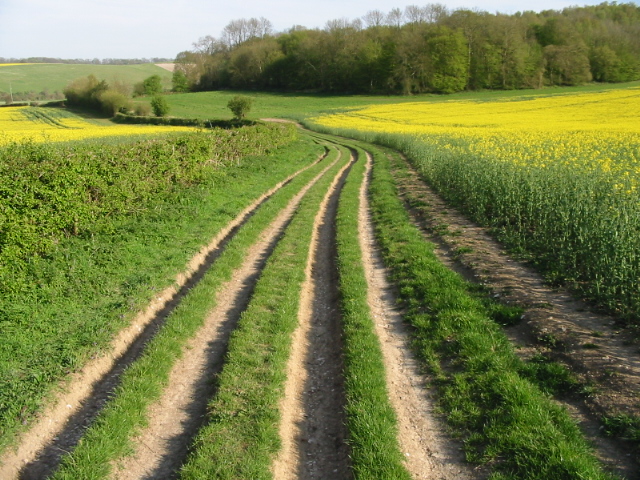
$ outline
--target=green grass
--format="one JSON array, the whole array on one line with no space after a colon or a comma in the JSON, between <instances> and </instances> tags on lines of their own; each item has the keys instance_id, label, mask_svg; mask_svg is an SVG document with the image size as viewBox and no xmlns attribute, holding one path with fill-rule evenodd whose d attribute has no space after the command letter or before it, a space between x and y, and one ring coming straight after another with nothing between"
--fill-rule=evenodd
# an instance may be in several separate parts
<instances>
[{"instance_id":1,"label":"green grass","mask_svg":"<svg viewBox=\"0 0 640 480\"><path fill-rule=\"evenodd\" d=\"M229 119L233 117L226 103L239 92L255 100L248 115L249 119L273 117L294 119L299 121L331 111L363 107L368 105L407 102L443 102L456 100L483 101L491 101L499 99L520 99L536 96L543 96L624 88L640 85L640 81L626 84L604 85L595 84L578 87L550 88L537 90L466 92L449 95L438 95L430 94L411 96L324 95L317 94L276 93L221 91L174 94L167 97L171 116L202 119Z\"/></svg>"},{"instance_id":2,"label":"green grass","mask_svg":"<svg viewBox=\"0 0 640 480\"><path fill-rule=\"evenodd\" d=\"M16 432L30 422L35 412L45 404L48 393L61 378L81 367L87 359L105 349L112 336L120 329L159 291L173 283L175 274L183 269L189 259L221 228L253 200L276 183L309 162L321 152L320 147L305 140L300 140L267 156L246 158L238 165L231 165L212 174L204 184L182 190L177 194L149 205L147 210L120 219L85 236L61 237L47 256L32 256L20 270L21 278L33 288L23 289L19 295L4 294L0 312L2 348L0 352L0 450L14 439Z\"/></svg>"},{"instance_id":3,"label":"green grass","mask_svg":"<svg viewBox=\"0 0 640 480\"><path fill-rule=\"evenodd\" d=\"M172 73L153 64L118 65L66 64L33 64L29 65L0 66L0 93L10 93L10 87L14 94L18 92L27 92L31 91L39 93L45 91L52 93L56 91L62 92L65 87L73 80L93 74L100 80L105 80L109 83L115 80L133 85L152 75L159 75L163 80L163 86L167 89L171 88Z\"/></svg>"},{"instance_id":4,"label":"green grass","mask_svg":"<svg viewBox=\"0 0 640 480\"><path fill-rule=\"evenodd\" d=\"M367 301L367 282L365 276L361 251L358 240L358 223L359 193L365 170L366 158L364 150L358 149L359 161L353 166L342 191L336 222L337 228L338 265L344 336L345 387L347 399L346 410L354 478L363 480L375 478L400 480L412 478L403 465L403 456L399 447L396 415L389 401L382 353Z\"/></svg>"},{"instance_id":5,"label":"green grass","mask_svg":"<svg viewBox=\"0 0 640 480\"><path fill-rule=\"evenodd\" d=\"M424 241L419 231L411 223L402 205L389 170L389 159L377 152L371 189L372 207L377 236L385 262L391 270L391 278L407 311L406 318L415 329L415 344L421 358L435 376L442 410L464 443L468 460L486 465L492 472L491 479L607 479L615 478L603 471L577 426L566 411L551 400L536 384L522 375L523 367L498 324L491 320L485 306L476 297L461 277L444 267L433 254L433 245Z\"/></svg>"},{"instance_id":6,"label":"green grass","mask_svg":"<svg viewBox=\"0 0 640 480\"><path fill-rule=\"evenodd\" d=\"M278 426L280 418L280 400L283 395L292 334L296 327L301 288L305 278L305 270L316 213L328 187L339 169L348 159L344 155L342 160L334 166L307 192L285 233L269 259L256 286L251 302L242 315L237 329L233 332L228 346L227 361L218 379L218 393L209 406L209 422L198 435L190 458L181 471L181 479L215 478L220 479L271 479L271 463L280 447Z\"/></svg>"},{"instance_id":7,"label":"green grass","mask_svg":"<svg viewBox=\"0 0 640 480\"><path fill-rule=\"evenodd\" d=\"M200 282L189 293L172 313L160 332L147 346L144 355L128 369L112 399L93 425L87 431L78 447L69 455L64 458L62 466L53 478L62 479L95 479L104 478L109 474L114 460L127 454L131 449L131 436L145 425L146 411L151 402L158 399L166 384L171 367L180 356L186 340L193 336L211 310L215 307L215 294L222 283L229 280L234 270L240 266L249 247L257 241L259 235L293 196L325 165L325 161L305 171L271 197L236 234Z\"/></svg>"}]
</instances>

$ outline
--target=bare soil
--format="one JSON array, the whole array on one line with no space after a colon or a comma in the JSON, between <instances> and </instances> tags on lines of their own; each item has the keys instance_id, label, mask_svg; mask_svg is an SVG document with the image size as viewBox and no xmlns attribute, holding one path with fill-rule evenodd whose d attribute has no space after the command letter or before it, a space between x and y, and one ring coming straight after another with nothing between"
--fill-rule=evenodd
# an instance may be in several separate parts
<instances>
[{"instance_id":1,"label":"bare soil","mask_svg":"<svg viewBox=\"0 0 640 480\"><path fill-rule=\"evenodd\" d=\"M490 236L487 230L471 222L446 203L421 180L416 171L410 168L410 176L396 175L400 193L405 200L415 222L422 230L426 238L437 245L436 253L444 263L464 276L467 280L483 284L489 288L495 298L507 304L522 306L526 310L520 323L504 330L524 359L538 353L545 355L566 365L574 371L585 384L594 386L594 393L586 398L562 399L595 446L600 459L615 472L628 478L638 478L640 463L636 452L628 444L605 437L599 421L600 416L620 414L640 415L640 352L637 341L630 333L621 328L614 318L591 311L589 305L564 290L551 288L531 267L510 257L502 246ZM418 200L427 206L411 208Z\"/></svg>"},{"instance_id":2,"label":"bare soil","mask_svg":"<svg viewBox=\"0 0 640 480\"><path fill-rule=\"evenodd\" d=\"M164 69L169 71L172 72L175 70L175 63L160 63L155 65L157 66Z\"/></svg>"}]
</instances>

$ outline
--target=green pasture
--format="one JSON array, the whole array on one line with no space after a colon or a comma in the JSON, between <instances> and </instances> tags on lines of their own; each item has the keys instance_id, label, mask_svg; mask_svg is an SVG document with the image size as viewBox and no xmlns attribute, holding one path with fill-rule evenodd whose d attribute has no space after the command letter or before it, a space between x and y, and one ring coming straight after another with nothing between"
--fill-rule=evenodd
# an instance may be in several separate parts
<instances>
[{"instance_id":1,"label":"green pasture","mask_svg":"<svg viewBox=\"0 0 640 480\"><path fill-rule=\"evenodd\" d=\"M93 74L100 80L125 82L132 85L152 75L158 75L163 79L163 83L166 89L170 89L172 73L154 64L115 65L71 64L33 64L0 66L0 93L9 93L11 88L13 93L34 91L38 93L45 91L52 92L61 91L73 80Z\"/></svg>"},{"instance_id":2,"label":"green pasture","mask_svg":"<svg viewBox=\"0 0 640 480\"><path fill-rule=\"evenodd\" d=\"M231 119L232 115L227 106L228 100L239 94L251 97L254 101L248 116L250 119L267 118L272 117L294 119L299 121L325 113L346 109L358 108L374 104L392 104L414 102L441 102L465 100L481 102L503 99L521 100L537 96L559 95L584 92L594 92L638 86L640 81L621 84L592 84L576 87L553 87L541 89L473 92L463 92L449 95L427 94L410 96L388 95L325 95L317 93L289 93L242 91L219 91L173 94L166 96L170 109L170 116L201 119ZM150 98L135 99L140 102L150 102Z\"/></svg>"}]
</instances>

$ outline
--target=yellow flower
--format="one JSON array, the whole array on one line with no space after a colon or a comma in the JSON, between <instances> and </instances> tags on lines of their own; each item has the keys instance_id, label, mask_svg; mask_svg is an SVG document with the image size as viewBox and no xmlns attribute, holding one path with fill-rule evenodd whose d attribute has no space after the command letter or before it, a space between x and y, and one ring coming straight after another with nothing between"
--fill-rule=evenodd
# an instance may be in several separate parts
<instances>
[{"instance_id":1,"label":"yellow flower","mask_svg":"<svg viewBox=\"0 0 640 480\"><path fill-rule=\"evenodd\" d=\"M0 145L15 141L31 140L38 142L57 142L112 137L122 137L142 135L151 135L161 133L193 131L192 127L184 127L141 125L96 125L65 111L47 108L23 107L7 107L0 109Z\"/></svg>"},{"instance_id":2,"label":"yellow flower","mask_svg":"<svg viewBox=\"0 0 640 480\"><path fill-rule=\"evenodd\" d=\"M598 172L614 176L624 176L632 187L624 191L634 192L639 180L640 126L637 113L640 109L640 87L601 92L540 96L515 101L508 99L489 101L455 100L434 102L430 101L369 106L360 109L317 117L314 122L328 127L371 132L413 135L447 150L458 153L462 156L470 154L492 161L506 162L528 168L552 168L556 166L572 167L577 174Z\"/></svg>"}]
</instances>

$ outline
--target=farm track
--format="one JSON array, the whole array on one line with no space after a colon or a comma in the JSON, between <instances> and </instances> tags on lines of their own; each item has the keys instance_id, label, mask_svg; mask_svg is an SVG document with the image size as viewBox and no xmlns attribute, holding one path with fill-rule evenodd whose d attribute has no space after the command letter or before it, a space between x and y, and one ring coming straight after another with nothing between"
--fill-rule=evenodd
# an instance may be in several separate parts
<instances>
[{"instance_id":1,"label":"farm track","mask_svg":"<svg viewBox=\"0 0 640 480\"><path fill-rule=\"evenodd\" d=\"M474 281L486 284L506 302L529 305L522 325L505 330L525 357L541 351L570 365L583 377L602 386L601 392L574 408L584 428L598 444L600 459L631 479L638 468L622 448L598 436L593 416L613 411L635 413L640 382L640 363L636 347L626 345L622 334L611 328L611 319L592 315L567 296L550 291L530 271L510 260L484 232L450 210L412 172L410 176L397 175L400 191L409 206L417 199L428 202L428 210L409 209L428 240L438 243L441 261ZM346 401L342 373L342 340L335 223L341 189L354 161L366 161L351 149L352 158L335 177L316 215L301 299L299 326L294 333L283 402L280 432L283 448L273 466L274 479L352 479L344 409ZM133 438L137 447L132 456L116 461L111 479L176 479L197 431L206 422L207 404L217 391L213 380L223 367L228 339L251 300L252 293L262 271L308 189L339 160L339 156L296 194L261 233L229 280L217 290L215 304L203 325L183 349L183 356L175 363L161 399L149 408L148 425ZM116 389L122 372L137 359L166 319L224 251L226 245L270 197L304 169L280 183L246 209L191 261L187 270L176 279L177 287L165 290L114 342L110 356L95 360L69 382L66 393L27 434L18 450L2 459L0 478L43 479L54 473L63 454L73 449ZM477 479L485 477L465 463L459 443L449 438L427 387L428 381L411 352L410 332L397 308L393 287L386 282L386 271L378 254L366 194L371 165L369 157L367 175L360 192L359 239L368 287L368 301L385 362L389 396L398 420L399 444L406 458L406 467L414 479ZM538 341L549 334L560 341L564 349L549 349ZM433 233L446 223L455 236L438 236ZM597 349L580 348L587 342L599 344ZM594 339L593 332L607 332ZM346 148L336 143L331 148Z\"/></svg>"},{"instance_id":2,"label":"farm track","mask_svg":"<svg viewBox=\"0 0 640 480\"><path fill-rule=\"evenodd\" d=\"M595 447L600 460L625 478L636 478L640 467L640 458L634 458L633 448L623 442L603 436L600 420L601 416L621 414L640 415L640 358L637 340L618 326L613 318L590 311L589 306L566 292L550 288L541 277L530 268L510 257L485 229L472 223L449 206L420 179L417 172L403 159L403 169L394 171L399 191L416 225L420 227L426 239L436 244L436 253L443 263L469 280L486 286L503 303L522 306L526 310L518 325L505 328L505 333L516 348L516 352L525 360L537 354L542 354L568 366L586 384L596 387L595 393L586 397L562 399L564 403Z\"/></svg>"},{"instance_id":3,"label":"farm track","mask_svg":"<svg viewBox=\"0 0 640 480\"><path fill-rule=\"evenodd\" d=\"M345 396L342 373L342 346L339 300L335 220L340 192L352 163L344 167L335 178L320 207L315 219L309 254L305 271L306 277L300 301L299 325L293 335L291 355L287 367L287 381L282 408L281 435L283 448L274 466L274 477L278 479L300 479L349 478L349 450L346 443L347 433L344 412ZM352 153L352 161L356 160Z\"/></svg>"},{"instance_id":4,"label":"farm track","mask_svg":"<svg viewBox=\"0 0 640 480\"><path fill-rule=\"evenodd\" d=\"M287 378L290 384L282 407L283 425L281 429L283 453L274 464L274 479L352 478L346 427L340 315L335 224L339 195L352 163L358 160L356 150L351 150L352 158L337 174L318 211L314 224L314 236L308 257L307 276L301 299L300 326L295 334ZM223 367L227 342L243 311L250 302L253 289L271 253L280 239L306 191L336 162L338 157L299 192L260 235L230 279L218 290L214 309L208 314L204 324L183 349L183 355L173 367L162 397L150 407L147 426L133 438L136 448L132 455L114 462L111 479L176 479L196 434L206 418L208 401L215 395L215 382L211 381ZM44 414L41 423L58 426L42 433L35 429L31 430L26 444L17 451L23 456L3 464L3 472L14 471L0 478L43 479L54 473L63 455L72 450L116 389L122 372L138 358L166 318L212 266L230 240L268 198L291 179L287 179L248 208L209 244L190 264L188 271L177 280L181 289L167 289L117 339L108 358L98 359L99 367L85 368L69 386L68 391L82 390L72 401L68 395L60 399L55 409ZM373 261L375 245L363 185L360 218L364 229L359 240L367 254L368 271L372 276L372 307L389 362L401 362L389 382L402 394L395 394L394 405L398 409L403 431L412 430L410 442L401 444L415 479L471 478L458 447L447 438L442 425L428 414L434 410L424 391L425 380L410 357L406 331L401 333L401 316L393 313L395 301L388 285L384 286L384 269L379 258ZM68 408L73 403L81 408Z\"/></svg>"},{"instance_id":5,"label":"farm track","mask_svg":"<svg viewBox=\"0 0 640 480\"><path fill-rule=\"evenodd\" d=\"M247 307L261 271L287 226L304 195L335 162L332 162L298 192L289 203L260 235L259 240L250 247L240 268L234 271L231 279L220 287L216 295L215 307L208 315L204 324L187 345L183 356L172 369L168 384L162 397L150 410L147 428L133 440L138 447L134 455L128 457L118 465L113 474L113 479L165 479L174 478L187 456L189 446L206 416L208 402L215 393L215 386L212 381L223 366L226 349L230 334L236 327L241 314Z\"/></svg>"},{"instance_id":6,"label":"farm track","mask_svg":"<svg viewBox=\"0 0 640 480\"><path fill-rule=\"evenodd\" d=\"M18 478L22 480L41 479L51 475L58 465L62 456L73 449L82 436L84 431L95 419L117 386L124 370L142 354L145 346L160 328L167 317L176 307L189 290L195 286L223 251L226 245L237 232L271 196L301 173L313 165L309 165L280 182L249 205L192 258L185 271L176 276L175 285L164 289L113 341L108 354L93 360L67 381L62 387L59 396L39 417L31 428L21 437L19 445L14 449L8 451L0 461L0 479Z\"/></svg>"}]
</instances>

